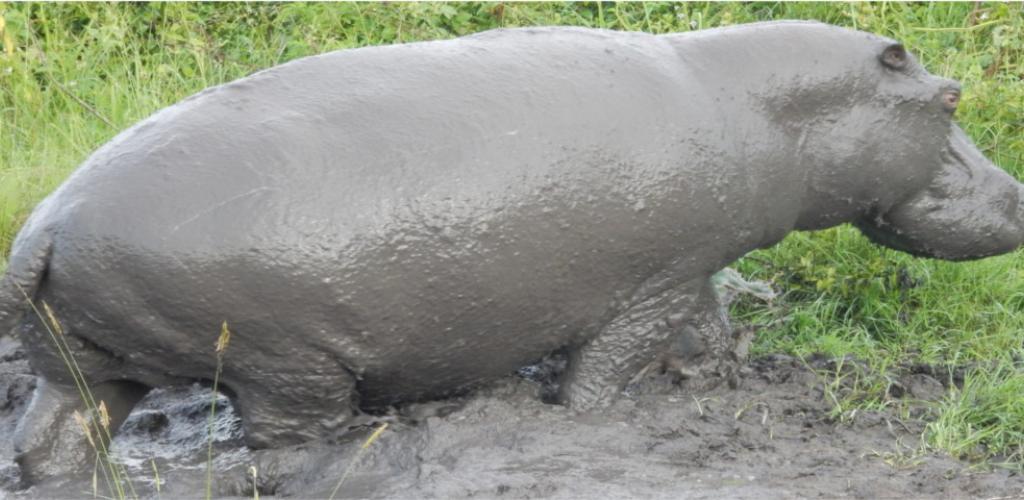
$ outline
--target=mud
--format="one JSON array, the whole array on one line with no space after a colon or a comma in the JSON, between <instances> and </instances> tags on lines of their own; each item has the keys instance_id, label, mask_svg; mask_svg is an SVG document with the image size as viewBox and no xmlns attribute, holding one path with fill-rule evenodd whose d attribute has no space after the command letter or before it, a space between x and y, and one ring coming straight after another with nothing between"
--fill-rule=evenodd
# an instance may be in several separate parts
<instances>
[{"instance_id":1,"label":"mud","mask_svg":"<svg viewBox=\"0 0 1024 500\"><path fill-rule=\"evenodd\" d=\"M35 377L29 373L28 362L18 342L8 337L0 337L0 497L4 490L17 487L21 480L21 475L19 469L12 459L13 439L15 428L35 387Z\"/></svg>"},{"instance_id":2,"label":"mud","mask_svg":"<svg viewBox=\"0 0 1024 500\"><path fill-rule=\"evenodd\" d=\"M820 359L803 362L784 355L754 359L742 372L736 388L722 387L697 393L663 375L653 375L633 386L631 394L604 411L584 413L541 402L540 393L553 390L529 377L544 381L555 363L512 375L467 397L419 405L370 418L343 438L269 452L250 451L243 445L239 421L225 398L219 400L215 437L215 495L253 498L251 466L255 465L260 496L327 498L349 468L336 498L595 498L626 497L720 498L986 498L1022 495L1024 478L1006 471L972 472L966 464L945 456L917 454L929 402L910 399L942 397L947 383L919 370L899 375L896 392L918 409L909 420L886 412L859 412L850 421L838 422L830 417L830 406L815 369L833 369L834 361ZM140 496L155 496L153 463L158 464L162 498L202 497L205 490L206 433L211 399L208 387L195 385L154 391L134 411L115 440L113 452L125 462ZM0 426L10 431L33 384L15 344L6 340L0 353ZM8 493L13 499L91 496L91 475L52 478L25 491ZM389 425L361 455L352 460L374 428Z\"/></svg>"}]
</instances>

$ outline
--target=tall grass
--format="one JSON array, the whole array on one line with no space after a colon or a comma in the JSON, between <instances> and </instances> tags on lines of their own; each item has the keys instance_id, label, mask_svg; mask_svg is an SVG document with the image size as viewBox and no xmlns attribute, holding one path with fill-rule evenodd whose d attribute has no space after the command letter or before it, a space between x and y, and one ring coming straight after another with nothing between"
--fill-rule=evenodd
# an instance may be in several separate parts
<instances>
[{"instance_id":1,"label":"tall grass","mask_svg":"<svg viewBox=\"0 0 1024 500\"><path fill-rule=\"evenodd\" d=\"M957 118L987 156L1020 179L1024 175L1024 6L1019 3L752 3L614 3L192 4L0 4L0 168L0 252L4 252L31 208L95 148L139 119L198 90L298 57L341 48L453 37L495 27L560 24L655 32L689 31L743 22L777 19L814 19L900 39L932 73L960 79L965 89ZM1019 456L1012 390L987 392L983 412L970 411L971 397L998 373L998 387L1016 387L1024 375L1016 361L1024 356L1024 254L1016 254L970 263L956 264L913 258L872 245L849 226L808 234L793 234L777 247L755 253L738 264L744 274L774 282L785 294L770 307L742 302L733 311L741 320L762 326L754 352L851 354L866 361L873 374L866 374L857 398L836 401L843 409L891 404L884 387L885 372L914 362L968 369L964 387L944 403L926 437L931 445L958 455L970 435L985 452L965 454L972 458Z\"/></svg>"},{"instance_id":2,"label":"tall grass","mask_svg":"<svg viewBox=\"0 0 1024 500\"><path fill-rule=\"evenodd\" d=\"M223 358L230 343L231 333L226 320L222 324L220 334L215 345L216 366L211 393L211 405L207 428L208 433L207 446L206 481L206 500L212 499L213 471L213 450L217 400L219 395L218 387L223 369ZM254 488L255 494L259 495Z\"/></svg>"},{"instance_id":3,"label":"tall grass","mask_svg":"<svg viewBox=\"0 0 1024 500\"><path fill-rule=\"evenodd\" d=\"M69 345L63 329L53 310L46 302L42 303L45 316L25 291L21 290L29 306L49 335L54 347L72 378L88 416L83 416L78 410L74 411L73 416L96 455L93 480L93 497L99 496L96 471L102 472L110 497L124 500L129 492L132 498L139 498L124 465L115 460L110 453L108 447L112 439L113 432L110 427L110 419L105 402L101 400L97 403L85 375L80 368Z\"/></svg>"},{"instance_id":4,"label":"tall grass","mask_svg":"<svg viewBox=\"0 0 1024 500\"><path fill-rule=\"evenodd\" d=\"M336 496L351 473L358 464L362 456L366 451L383 433L388 427L389 423L383 423L376 429L371 434L356 451L343 473L337 482L330 495L328 500L333 500Z\"/></svg>"},{"instance_id":5,"label":"tall grass","mask_svg":"<svg viewBox=\"0 0 1024 500\"><path fill-rule=\"evenodd\" d=\"M139 498L125 466L113 457L109 449L116 429L112 429L110 419L105 402L96 400L84 373L81 369L68 342L63 329L52 308L44 301L41 312L33 300L22 290L25 300L47 332L59 357L72 377L86 411L86 416L75 410L72 416L96 455L92 485L94 498L99 496L97 472L101 473L108 491L105 497L114 499ZM207 453L205 495L206 500L212 499L213 473L213 450L217 400L219 395L218 386L223 369L223 357L231 341L231 332L226 321L222 325L220 334L215 345L216 367L211 392L210 411L207 427ZM157 496L161 497L161 482L156 462L151 460ZM356 457L372 443L388 425L384 424L367 441ZM259 494L256 483L256 468L251 468L253 479L253 498L258 500ZM337 485L340 486L348 472Z\"/></svg>"}]
</instances>

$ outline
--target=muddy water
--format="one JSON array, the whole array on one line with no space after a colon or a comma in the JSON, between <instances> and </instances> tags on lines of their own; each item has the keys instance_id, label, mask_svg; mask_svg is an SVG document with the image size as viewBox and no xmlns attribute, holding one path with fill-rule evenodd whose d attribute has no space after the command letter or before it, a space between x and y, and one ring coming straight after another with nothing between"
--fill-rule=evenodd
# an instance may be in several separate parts
<instances>
[{"instance_id":1,"label":"muddy water","mask_svg":"<svg viewBox=\"0 0 1024 500\"><path fill-rule=\"evenodd\" d=\"M919 443L922 420L899 420L893 414L863 412L847 423L833 422L819 380L804 364L785 356L755 359L742 374L738 388L723 387L697 393L657 375L646 380L629 396L603 412L579 413L541 402L542 384L514 375L464 398L411 406L393 414L371 417L343 438L270 452L251 451L242 446L238 420L225 398L217 401L214 490L218 496L252 497L252 466L261 496L328 497L348 469L348 475L338 491L338 498L606 498L610 497L739 498L847 497L852 498L963 497L1010 496L1024 492L1024 479L1004 471L968 474L964 463L940 456L922 456L919 463L907 459ZM205 490L205 464L210 397L209 389L197 385L153 391L125 424L112 447L132 474L140 496L155 496L153 462L160 472L162 498L202 497ZM7 353L1 357L0 421L7 449L14 418L25 401L32 379L20 374L25 364L7 343ZM16 498L75 497L89 494L91 475L57 479L11 495ZM908 397L939 397L943 384L920 372L902 378ZM353 462L353 457L373 430L386 421L388 428Z\"/></svg>"},{"instance_id":2,"label":"muddy water","mask_svg":"<svg viewBox=\"0 0 1024 500\"><path fill-rule=\"evenodd\" d=\"M112 443L111 452L135 476L145 482L154 483L153 464L159 469L205 471L208 446L212 439L215 469L224 470L251 462L251 453L242 443L241 423L227 397L218 394L214 399L211 388L198 384L190 386L153 389L140 403L126 421ZM211 408L214 404L215 409L211 426Z\"/></svg>"},{"instance_id":3,"label":"muddy water","mask_svg":"<svg viewBox=\"0 0 1024 500\"><path fill-rule=\"evenodd\" d=\"M19 471L12 459L12 441L17 423L35 387L35 378L29 374L29 368L18 343L8 337L0 337L0 499L4 491L17 487L20 477Z\"/></svg>"}]
</instances>

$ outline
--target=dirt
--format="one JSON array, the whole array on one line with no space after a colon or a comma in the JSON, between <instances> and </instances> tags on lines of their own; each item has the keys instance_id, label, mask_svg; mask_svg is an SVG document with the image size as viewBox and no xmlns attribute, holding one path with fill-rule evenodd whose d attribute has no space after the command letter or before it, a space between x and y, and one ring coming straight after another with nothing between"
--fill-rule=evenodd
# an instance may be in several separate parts
<instances>
[{"instance_id":1,"label":"dirt","mask_svg":"<svg viewBox=\"0 0 1024 500\"><path fill-rule=\"evenodd\" d=\"M363 424L339 439L273 451L253 451L244 447L238 420L226 399L218 399L214 438L215 470L213 489L217 496L253 498L253 465L261 499L274 495L309 498L329 497L343 476L337 498L600 498L623 497L721 498L1024 498L1024 477L1004 470L977 472L951 457L917 454L924 421L883 412L861 412L842 422L835 421L820 378L809 368L828 368L835 363L822 359L806 363L781 355L750 360L734 388L727 385L696 393L664 376L652 376L631 389L631 393L606 410L582 414L543 401L554 363L528 369L459 399L408 406L389 415L367 416ZM211 401L209 389L196 385L153 391L123 426L112 448L128 468L139 496L156 496L154 464L159 472L162 498L204 496L208 420ZM0 342L0 466L0 497L38 498L91 496L91 470L79 477L60 477L20 490L9 438L35 383L16 344L8 339ZM901 376L896 393L915 400L940 398L945 389L941 381L920 370ZM367 438L385 422L389 425L360 453ZM927 400L909 414L926 415Z\"/></svg>"}]
</instances>

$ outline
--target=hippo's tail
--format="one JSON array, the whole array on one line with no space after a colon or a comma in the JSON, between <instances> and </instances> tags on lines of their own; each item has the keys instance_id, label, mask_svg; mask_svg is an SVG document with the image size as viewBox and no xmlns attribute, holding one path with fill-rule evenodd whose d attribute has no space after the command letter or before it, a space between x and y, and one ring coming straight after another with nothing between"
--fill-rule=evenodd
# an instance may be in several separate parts
<instances>
[{"instance_id":1,"label":"hippo's tail","mask_svg":"<svg viewBox=\"0 0 1024 500\"><path fill-rule=\"evenodd\" d=\"M15 329L26 311L31 310L31 303L47 271L52 250L52 237L49 231L24 231L15 242L6 272L0 280L0 337L7 335Z\"/></svg>"}]
</instances>

